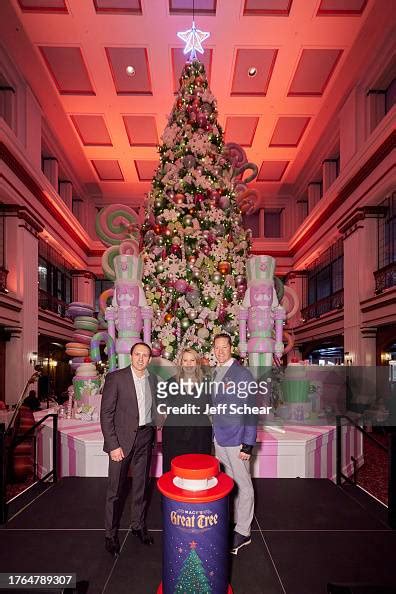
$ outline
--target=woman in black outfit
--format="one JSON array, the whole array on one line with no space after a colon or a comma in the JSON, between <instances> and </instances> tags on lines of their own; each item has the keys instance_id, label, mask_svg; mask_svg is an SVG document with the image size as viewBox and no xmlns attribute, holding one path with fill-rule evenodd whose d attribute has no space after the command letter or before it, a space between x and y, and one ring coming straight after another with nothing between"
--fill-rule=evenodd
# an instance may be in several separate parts
<instances>
[{"instance_id":1,"label":"woman in black outfit","mask_svg":"<svg viewBox=\"0 0 396 594\"><path fill-rule=\"evenodd\" d=\"M212 446L212 427L209 418L204 412L210 396L203 390L199 397L197 392L196 385L202 385L203 375L198 353L193 348L185 348L182 353L180 359L180 366L175 376L168 380L167 398L161 401L168 406L179 407L185 404L195 405L195 414L177 414L171 413L167 415L163 428L162 435L163 473L168 472L171 468L171 461L176 456L190 453L211 454Z\"/></svg>"}]
</instances>

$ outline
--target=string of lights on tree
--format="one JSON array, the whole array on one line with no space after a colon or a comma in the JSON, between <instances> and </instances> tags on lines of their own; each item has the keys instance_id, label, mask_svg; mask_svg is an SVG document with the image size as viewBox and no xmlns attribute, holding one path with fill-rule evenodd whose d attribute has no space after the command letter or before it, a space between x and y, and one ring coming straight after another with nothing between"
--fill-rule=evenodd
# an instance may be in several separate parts
<instances>
[{"instance_id":1,"label":"string of lights on tree","mask_svg":"<svg viewBox=\"0 0 396 594\"><path fill-rule=\"evenodd\" d=\"M175 360L185 346L193 346L210 358L214 334L227 331L237 346L237 312L246 288L245 275L245 264L250 246L250 233L242 227L241 213L236 203L232 175L232 168L224 149L223 132L217 120L217 103L209 88L204 66L198 59L185 64L181 75L179 91L159 148L160 164L153 178L143 230L144 282L147 301L154 308L153 335L153 355Z\"/></svg>"}]
</instances>

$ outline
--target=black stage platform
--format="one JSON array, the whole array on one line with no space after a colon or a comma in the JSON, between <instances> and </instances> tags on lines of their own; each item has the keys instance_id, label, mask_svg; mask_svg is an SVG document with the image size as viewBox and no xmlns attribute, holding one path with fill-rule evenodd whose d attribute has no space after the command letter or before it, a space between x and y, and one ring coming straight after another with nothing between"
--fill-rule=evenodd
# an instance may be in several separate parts
<instances>
[{"instance_id":1,"label":"black stage platform","mask_svg":"<svg viewBox=\"0 0 396 594\"><path fill-rule=\"evenodd\" d=\"M396 533L386 525L386 509L357 488L349 486L338 488L329 480L307 479L255 479L256 509L251 545L242 549L237 557L232 557L231 582L235 594L326 594L328 583L379 585L369 589L342 589L333 591L377 594L396 591ZM149 548L144 546L128 531L129 507L127 501L120 536L123 550L116 561L104 550L103 514L106 479L69 477L61 480L53 486L41 487L16 499L10 507L8 524L0 532L0 572L76 572L80 584L79 591L91 594L154 594L161 579L161 518L160 497L153 482L148 524L156 542ZM379 589L380 584L391 589ZM27 503L34 496L33 502Z\"/></svg>"}]
</instances>

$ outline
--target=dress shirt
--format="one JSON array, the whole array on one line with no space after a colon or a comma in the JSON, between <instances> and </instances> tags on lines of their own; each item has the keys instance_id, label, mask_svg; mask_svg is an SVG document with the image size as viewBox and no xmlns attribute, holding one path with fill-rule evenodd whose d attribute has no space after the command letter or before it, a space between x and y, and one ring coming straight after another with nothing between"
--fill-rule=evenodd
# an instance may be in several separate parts
<instances>
[{"instance_id":1,"label":"dress shirt","mask_svg":"<svg viewBox=\"0 0 396 594\"><path fill-rule=\"evenodd\" d=\"M139 426L143 426L147 424L151 423L152 419L151 413L152 405L152 399L150 387L148 380L148 374L146 370L145 373L142 377L137 376L131 365L131 369L136 391L138 408L139 412Z\"/></svg>"},{"instance_id":2,"label":"dress shirt","mask_svg":"<svg viewBox=\"0 0 396 594\"><path fill-rule=\"evenodd\" d=\"M234 363L235 360L232 356L228 361L221 365L217 365L214 376L215 381L221 382L229 367Z\"/></svg>"}]
</instances>

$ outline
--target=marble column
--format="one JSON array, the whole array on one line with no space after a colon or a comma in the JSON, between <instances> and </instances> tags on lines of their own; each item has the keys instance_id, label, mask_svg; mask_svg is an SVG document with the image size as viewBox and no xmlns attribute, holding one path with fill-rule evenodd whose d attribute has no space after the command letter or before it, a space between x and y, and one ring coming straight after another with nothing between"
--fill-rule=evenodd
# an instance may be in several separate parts
<instances>
[{"instance_id":1,"label":"marble column","mask_svg":"<svg viewBox=\"0 0 396 594\"><path fill-rule=\"evenodd\" d=\"M96 277L92 272L84 270L72 270L73 296L73 301L76 301L86 303L90 305L95 306L95 281Z\"/></svg>"},{"instance_id":2,"label":"marble column","mask_svg":"<svg viewBox=\"0 0 396 594\"><path fill-rule=\"evenodd\" d=\"M71 182L69 181L60 181L59 184L59 194L62 199L66 205L71 211L72 209L72 201L73 187Z\"/></svg>"},{"instance_id":3,"label":"marble column","mask_svg":"<svg viewBox=\"0 0 396 594\"><path fill-rule=\"evenodd\" d=\"M43 158L43 170L44 174L55 189L58 193L59 168L57 159L50 157L52 158Z\"/></svg>"},{"instance_id":4,"label":"marble column","mask_svg":"<svg viewBox=\"0 0 396 594\"><path fill-rule=\"evenodd\" d=\"M322 162L322 168L323 192L324 196L337 177L337 161L329 159Z\"/></svg>"},{"instance_id":5,"label":"marble column","mask_svg":"<svg viewBox=\"0 0 396 594\"><path fill-rule=\"evenodd\" d=\"M322 188L321 183L315 182L313 182L308 185L307 194L308 192L308 212L310 213L319 201L320 201L322 192Z\"/></svg>"},{"instance_id":6,"label":"marble column","mask_svg":"<svg viewBox=\"0 0 396 594\"><path fill-rule=\"evenodd\" d=\"M26 382L34 372L34 355L38 350L38 233L42 231L42 227L34 217L23 208L16 207L13 211L9 209L6 219L7 243L7 260L10 272L9 279L9 288L22 302L22 308L20 322L20 327L10 327L11 338L6 347L6 379L5 377L7 403L15 403L19 398Z\"/></svg>"},{"instance_id":7,"label":"marble column","mask_svg":"<svg viewBox=\"0 0 396 594\"><path fill-rule=\"evenodd\" d=\"M386 105L386 95L384 91L380 90L369 90L367 94L367 101L368 105L367 110L367 131L369 135L372 132L385 115Z\"/></svg>"}]
</instances>

